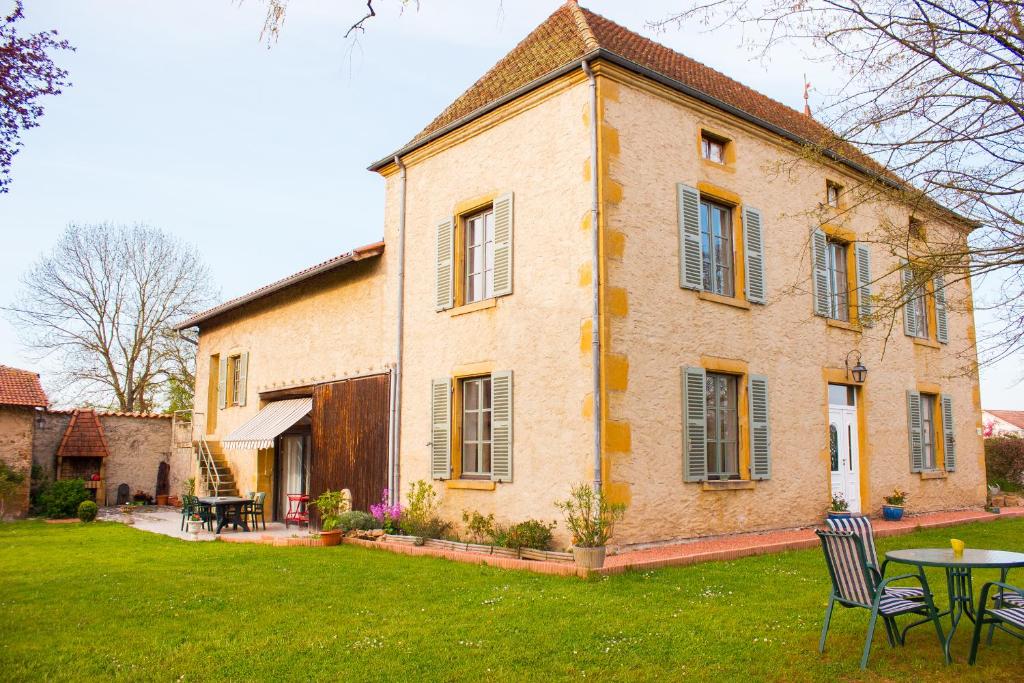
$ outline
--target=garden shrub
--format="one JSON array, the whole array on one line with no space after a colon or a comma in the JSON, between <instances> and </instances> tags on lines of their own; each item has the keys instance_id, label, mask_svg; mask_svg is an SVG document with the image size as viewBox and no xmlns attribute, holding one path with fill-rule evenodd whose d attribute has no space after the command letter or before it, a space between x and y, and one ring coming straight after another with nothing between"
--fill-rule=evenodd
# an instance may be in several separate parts
<instances>
[{"instance_id":1,"label":"garden shrub","mask_svg":"<svg viewBox=\"0 0 1024 683\"><path fill-rule=\"evenodd\" d=\"M495 519L493 513L485 516L477 511L464 511L462 515L463 523L464 521L470 542L477 544L487 544L492 542L495 535Z\"/></svg>"},{"instance_id":2,"label":"garden shrub","mask_svg":"<svg viewBox=\"0 0 1024 683\"><path fill-rule=\"evenodd\" d=\"M531 519L506 527L497 527L493 538L494 544L503 547L515 549L527 548L539 550L548 550L553 540L552 530L556 527L556 522L546 523L538 520Z\"/></svg>"},{"instance_id":3,"label":"garden shrub","mask_svg":"<svg viewBox=\"0 0 1024 683\"><path fill-rule=\"evenodd\" d=\"M1024 439L1018 437L1007 436L989 438L984 440L987 479L990 484L997 484L1005 491L1018 491L1024 488Z\"/></svg>"},{"instance_id":4,"label":"garden shrub","mask_svg":"<svg viewBox=\"0 0 1024 683\"><path fill-rule=\"evenodd\" d=\"M40 501L44 514L50 518L70 518L76 516L79 504L90 498L82 479L74 479L72 480L60 480L52 482L40 496Z\"/></svg>"},{"instance_id":5,"label":"garden shrub","mask_svg":"<svg viewBox=\"0 0 1024 683\"><path fill-rule=\"evenodd\" d=\"M11 468L5 461L0 460L0 521L4 517L7 502L21 486L25 480L25 472Z\"/></svg>"},{"instance_id":6,"label":"garden shrub","mask_svg":"<svg viewBox=\"0 0 1024 683\"><path fill-rule=\"evenodd\" d=\"M380 522L368 513L361 511L349 511L341 514L339 517L338 527L346 532L354 530L361 530L365 531L382 528Z\"/></svg>"},{"instance_id":7,"label":"garden shrub","mask_svg":"<svg viewBox=\"0 0 1024 683\"><path fill-rule=\"evenodd\" d=\"M82 522L88 523L94 521L98 512L98 506L93 500L85 500L79 504L77 511L78 517Z\"/></svg>"},{"instance_id":8,"label":"garden shrub","mask_svg":"<svg viewBox=\"0 0 1024 683\"><path fill-rule=\"evenodd\" d=\"M436 515L438 505L437 494L432 484L422 479L411 483L408 495L408 504L402 509L399 524L404 534L426 538L439 538L439 532L447 532L451 525L440 520Z\"/></svg>"}]
</instances>

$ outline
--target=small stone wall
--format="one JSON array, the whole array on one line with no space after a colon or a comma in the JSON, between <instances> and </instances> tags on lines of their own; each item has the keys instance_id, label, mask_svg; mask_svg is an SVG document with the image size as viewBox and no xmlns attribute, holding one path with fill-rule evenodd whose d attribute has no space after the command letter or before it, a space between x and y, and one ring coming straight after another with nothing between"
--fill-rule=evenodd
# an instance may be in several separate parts
<instances>
[{"instance_id":1,"label":"small stone wall","mask_svg":"<svg viewBox=\"0 0 1024 683\"><path fill-rule=\"evenodd\" d=\"M30 471L32 456L33 427L36 410L28 407L0 406L0 459L13 469L25 474L24 484L7 500L4 513L4 517L22 517L27 510L29 501Z\"/></svg>"}]
</instances>

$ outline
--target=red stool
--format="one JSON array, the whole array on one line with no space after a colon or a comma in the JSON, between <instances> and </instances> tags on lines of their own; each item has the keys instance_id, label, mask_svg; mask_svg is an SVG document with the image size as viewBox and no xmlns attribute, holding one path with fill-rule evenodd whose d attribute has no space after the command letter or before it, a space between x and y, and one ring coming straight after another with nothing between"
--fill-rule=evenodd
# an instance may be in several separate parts
<instances>
[{"instance_id":1,"label":"red stool","mask_svg":"<svg viewBox=\"0 0 1024 683\"><path fill-rule=\"evenodd\" d=\"M287 494L288 506L288 510L285 516L286 529L290 523L305 524L308 526L309 520L307 505L309 501L309 496L305 494Z\"/></svg>"}]
</instances>

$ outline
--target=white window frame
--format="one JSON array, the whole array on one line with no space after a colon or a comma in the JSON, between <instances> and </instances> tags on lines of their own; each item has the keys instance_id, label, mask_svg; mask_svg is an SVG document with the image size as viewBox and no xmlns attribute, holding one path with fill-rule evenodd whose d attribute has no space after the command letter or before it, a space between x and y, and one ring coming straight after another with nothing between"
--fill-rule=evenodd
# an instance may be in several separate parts
<instances>
[{"instance_id":1,"label":"white window frame","mask_svg":"<svg viewBox=\"0 0 1024 683\"><path fill-rule=\"evenodd\" d=\"M711 293L731 298L736 296L736 269L734 220L733 213L735 208L702 196L700 200L699 215L701 238L701 257L703 265L703 276L702 289ZM722 225L723 236L714 236L712 225L712 214L714 210L724 211L724 218ZM719 257L720 252L728 258L728 264L723 264ZM718 288L718 274L722 270L721 289Z\"/></svg>"},{"instance_id":2,"label":"white window frame","mask_svg":"<svg viewBox=\"0 0 1024 683\"><path fill-rule=\"evenodd\" d=\"M828 238L826 242L826 260L830 294L829 309L829 318L845 322L850 322L850 294L848 264L848 253L849 245L844 242ZM837 258L838 254L842 258Z\"/></svg>"},{"instance_id":3,"label":"white window frame","mask_svg":"<svg viewBox=\"0 0 1024 683\"><path fill-rule=\"evenodd\" d=\"M461 469L461 477L469 479L490 478L493 470L493 413L491 375L461 378L458 383L461 393L460 418L460 435L459 454ZM470 385L477 386L478 403L476 408L468 409L466 397ZM475 465L472 470L466 467L466 448L469 444L476 448ZM466 425L472 419L476 425L476 439L467 439ZM486 460L491 466L484 468L486 446ZM483 406L486 397L486 407ZM488 438L483 438L486 432Z\"/></svg>"},{"instance_id":4,"label":"white window frame","mask_svg":"<svg viewBox=\"0 0 1024 683\"><path fill-rule=\"evenodd\" d=\"M463 264L464 303L471 303L488 299L494 297L494 216L493 205L468 216L463 220ZM481 287L479 292L475 291L471 285L475 276L480 277ZM481 257L474 269L472 256L473 250L479 250ZM475 226L480 226L480 239L476 240L471 239Z\"/></svg>"}]
</instances>

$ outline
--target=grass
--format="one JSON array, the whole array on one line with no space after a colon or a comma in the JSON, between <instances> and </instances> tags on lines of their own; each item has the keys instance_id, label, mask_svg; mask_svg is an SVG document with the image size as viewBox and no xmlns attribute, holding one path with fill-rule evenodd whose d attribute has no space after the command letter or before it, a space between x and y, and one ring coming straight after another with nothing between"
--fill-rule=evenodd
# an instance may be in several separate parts
<instances>
[{"instance_id":1,"label":"grass","mask_svg":"<svg viewBox=\"0 0 1024 683\"><path fill-rule=\"evenodd\" d=\"M49 525L37 521L0 525L0 677L4 680L313 680L540 680L563 679L639 680L722 679L806 681L830 680L1020 681L1024 643L998 633L993 647L982 649L976 668L965 665L970 632L963 626L954 640L954 665L944 667L934 632L923 626L910 632L906 648L891 650L879 628L868 673L857 669L868 617L865 610L838 610L824 656L815 650L829 588L820 550L801 551L584 581L412 557L348 546L333 548L287 548L219 543L188 543L112 523ZM972 546L1024 551L1024 519L996 521L879 540L879 552L900 547L945 546L952 535ZM977 572L976 589L996 574ZM939 574L929 577L936 591L945 584Z\"/></svg>"}]
</instances>

